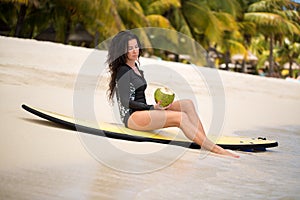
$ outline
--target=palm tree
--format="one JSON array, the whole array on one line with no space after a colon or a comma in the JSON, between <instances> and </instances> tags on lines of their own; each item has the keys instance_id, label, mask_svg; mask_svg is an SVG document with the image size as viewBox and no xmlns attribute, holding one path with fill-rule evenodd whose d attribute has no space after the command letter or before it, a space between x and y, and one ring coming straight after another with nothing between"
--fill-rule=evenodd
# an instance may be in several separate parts
<instances>
[{"instance_id":1,"label":"palm tree","mask_svg":"<svg viewBox=\"0 0 300 200\"><path fill-rule=\"evenodd\" d=\"M52 24L56 30L58 42L67 43L67 37L70 31L77 22L90 20L93 17L89 17L93 10L89 0L78 0L74 1L58 0L29 0L25 1L20 0L16 2L11 0L14 4L18 14L17 19L14 25L12 25L15 29L14 36L19 37L25 37L32 38L42 30ZM15 18L15 15L10 17Z\"/></svg>"},{"instance_id":2,"label":"palm tree","mask_svg":"<svg viewBox=\"0 0 300 200\"><path fill-rule=\"evenodd\" d=\"M11 15L6 17L17 17L14 34L15 37L19 37L22 36L22 30L24 27L25 19L28 9L33 9L39 6L39 1L37 0L29 0L25 1L23 0L12 1L14 0L10 0L4 3L9 3L13 5L13 8L10 9L16 10L17 14L17 16L13 16L15 15L11 13L9 14ZM11 12L11 10L2 10L5 12ZM6 19L6 21L10 20L11 19ZM3 13L2 16L3 18Z\"/></svg>"},{"instance_id":3,"label":"palm tree","mask_svg":"<svg viewBox=\"0 0 300 200\"><path fill-rule=\"evenodd\" d=\"M263 34L265 37L269 39L269 72L271 76L274 75L274 65L273 50L276 37L277 38L281 38L282 35L287 35L300 34L299 26L295 20L295 18L299 18L297 11L289 9L294 3L289 0L265 0L259 1L254 3L250 5L247 12L244 17L246 21L254 22L259 33Z\"/></svg>"},{"instance_id":4,"label":"palm tree","mask_svg":"<svg viewBox=\"0 0 300 200\"><path fill-rule=\"evenodd\" d=\"M87 30L91 32L95 33L95 47L107 49L107 46L101 47L98 46L98 43L103 41L116 34L120 31L125 29L125 25L119 13L118 9L118 5L122 3L117 0L95 0L93 1L89 1L90 11L85 16L84 21L86 25ZM102 43L100 43L104 45L106 44Z\"/></svg>"},{"instance_id":5,"label":"palm tree","mask_svg":"<svg viewBox=\"0 0 300 200\"><path fill-rule=\"evenodd\" d=\"M13 24L16 24L17 14L15 11L17 7L15 6L17 5L11 2L1 2L0 11L0 16L1 30L1 35L12 35L13 28Z\"/></svg>"},{"instance_id":6,"label":"palm tree","mask_svg":"<svg viewBox=\"0 0 300 200\"><path fill-rule=\"evenodd\" d=\"M265 67L265 62L268 61L269 54L269 50L268 49L269 43L262 34L260 34L255 37L253 37L251 38L251 42L249 46L249 50L258 57L257 70Z\"/></svg>"},{"instance_id":7,"label":"palm tree","mask_svg":"<svg viewBox=\"0 0 300 200\"><path fill-rule=\"evenodd\" d=\"M123 29L133 29L147 27L149 26L149 22L139 1L119 0L115 0L115 2L116 10L119 16L120 20L120 21L123 25ZM135 34L138 34L140 38L143 42L144 46L151 47L151 43L147 34L143 29L137 29Z\"/></svg>"},{"instance_id":8,"label":"palm tree","mask_svg":"<svg viewBox=\"0 0 300 200\"><path fill-rule=\"evenodd\" d=\"M205 1L186 0L188 1L182 1L182 12L185 19L191 31L193 38L201 44L205 49L209 48L210 44L210 43L214 43L219 42L222 36L222 30L220 26L220 23L218 19L214 14L208 5L206 1Z\"/></svg>"},{"instance_id":9,"label":"palm tree","mask_svg":"<svg viewBox=\"0 0 300 200\"><path fill-rule=\"evenodd\" d=\"M240 52L244 53L245 49L243 45L240 41L241 37L238 31L238 26L235 20L241 11L238 2L235 0L226 0L222 1L212 0L202 0L198 1L194 0L189 0L185 1L182 1L182 13L194 38L207 49L210 49L214 51L220 51L224 54L225 62L227 66L230 61L230 53Z\"/></svg>"},{"instance_id":10,"label":"palm tree","mask_svg":"<svg viewBox=\"0 0 300 200\"><path fill-rule=\"evenodd\" d=\"M285 38L282 46L278 49L277 53L278 55L281 59L281 63L283 64L287 62L289 63L289 76L292 77L293 75L293 73L292 66L296 59L297 58L300 56L300 39L299 42L296 42L296 37L294 37L294 41L291 41L287 38Z\"/></svg>"},{"instance_id":11,"label":"palm tree","mask_svg":"<svg viewBox=\"0 0 300 200\"><path fill-rule=\"evenodd\" d=\"M95 9L89 0L48 0L48 6L51 18L53 24L54 22L57 32L57 37L58 41L65 43L69 42L68 41L68 36L73 28L79 23L85 24L91 20L92 20L94 16L96 11Z\"/></svg>"},{"instance_id":12,"label":"palm tree","mask_svg":"<svg viewBox=\"0 0 300 200\"><path fill-rule=\"evenodd\" d=\"M180 5L180 1L176 0L159 1L153 0L146 1L142 0L133 1L125 0L117 0L117 7L118 13L122 22L126 28L131 29L147 27L154 27L166 29L175 30L175 29L170 21L166 16L166 12L167 13L174 8L178 8ZM135 31L139 36L143 42L149 53L154 53L152 52L156 50L150 48L153 46L164 46L166 50L170 50L178 47L178 39L175 33L173 36L164 34L158 29L146 29L148 30L140 29L136 29ZM165 44L161 44L162 41ZM162 50L158 50L159 52Z\"/></svg>"},{"instance_id":13,"label":"palm tree","mask_svg":"<svg viewBox=\"0 0 300 200\"><path fill-rule=\"evenodd\" d=\"M222 23L221 23L223 27L222 38L217 44L217 49L218 51L223 53L226 67L225 69L228 70L228 66L231 60L230 58L232 54L236 54L239 53L244 55L244 60L246 59L247 51L245 46L243 43L243 36L239 30L239 28L238 24L233 16L227 13L222 12L217 14L217 15ZM245 71L244 67L243 66L243 71ZM244 66L244 61L243 64Z\"/></svg>"}]
</instances>

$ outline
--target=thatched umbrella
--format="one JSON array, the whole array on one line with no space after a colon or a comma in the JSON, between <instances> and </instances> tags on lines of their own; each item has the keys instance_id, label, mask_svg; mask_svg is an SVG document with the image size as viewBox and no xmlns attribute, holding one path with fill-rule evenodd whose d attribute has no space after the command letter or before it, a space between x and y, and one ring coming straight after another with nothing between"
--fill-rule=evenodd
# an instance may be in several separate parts
<instances>
[{"instance_id":1,"label":"thatched umbrella","mask_svg":"<svg viewBox=\"0 0 300 200\"><path fill-rule=\"evenodd\" d=\"M248 51L246 56L242 54L236 54L231 57L232 61L234 61L234 62L246 60L247 61L258 61L258 58L253 54L249 51Z\"/></svg>"},{"instance_id":2,"label":"thatched umbrella","mask_svg":"<svg viewBox=\"0 0 300 200\"><path fill-rule=\"evenodd\" d=\"M236 54L231 57L232 62L236 64L236 69L238 63L242 65L241 68L243 73L244 72L250 72L254 73L255 69L254 70L254 66L258 60L258 58L249 51L248 50L246 55L242 54ZM249 63L251 66L252 67L247 67L247 64L245 63Z\"/></svg>"},{"instance_id":3,"label":"thatched umbrella","mask_svg":"<svg viewBox=\"0 0 300 200\"><path fill-rule=\"evenodd\" d=\"M43 41L47 41L56 42L56 32L53 26L50 26L50 27L46 29L36 36L35 39Z\"/></svg>"},{"instance_id":4,"label":"thatched umbrella","mask_svg":"<svg viewBox=\"0 0 300 200\"><path fill-rule=\"evenodd\" d=\"M300 69L300 64L298 64L295 62L293 62L291 68L291 69L295 70L293 69ZM285 63L283 66L284 69L289 69L290 67L290 63Z\"/></svg>"},{"instance_id":5,"label":"thatched umbrella","mask_svg":"<svg viewBox=\"0 0 300 200\"><path fill-rule=\"evenodd\" d=\"M85 29L81 23L78 23L75 28L74 33L71 33L68 38L68 42L74 43L73 42L77 45L81 45L88 46L93 42L94 37Z\"/></svg>"}]
</instances>

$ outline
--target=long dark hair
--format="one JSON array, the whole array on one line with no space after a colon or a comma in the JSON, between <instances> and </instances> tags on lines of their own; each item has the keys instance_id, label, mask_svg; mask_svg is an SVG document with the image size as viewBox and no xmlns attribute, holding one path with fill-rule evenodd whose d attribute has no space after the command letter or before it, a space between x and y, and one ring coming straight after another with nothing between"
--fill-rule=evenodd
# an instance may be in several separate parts
<instances>
[{"instance_id":1,"label":"long dark hair","mask_svg":"<svg viewBox=\"0 0 300 200\"><path fill-rule=\"evenodd\" d=\"M114 92L114 90L116 86L116 78L117 72L120 67L125 65L127 60L128 45L128 41L134 39L136 39L139 47L139 58L142 53L142 49L141 44L138 37L130 31L126 30L127 31L122 31L117 34L111 41L108 51L108 54L106 63L108 63L109 69L109 71L111 75L111 77L109 85L109 89L107 90L108 98L111 102L113 100Z\"/></svg>"}]
</instances>

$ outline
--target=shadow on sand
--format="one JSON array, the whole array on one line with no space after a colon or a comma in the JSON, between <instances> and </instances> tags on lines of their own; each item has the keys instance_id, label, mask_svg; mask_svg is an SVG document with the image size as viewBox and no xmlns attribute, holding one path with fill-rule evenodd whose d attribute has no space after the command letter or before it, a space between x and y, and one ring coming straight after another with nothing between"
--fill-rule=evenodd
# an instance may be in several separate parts
<instances>
[{"instance_id":1,"label":"shadow on sand","mask_svg":"<svg viewBox=\"0 0 300 200\"><path fill-rule=\"evenodd\" d=\"M28 122L44 126L54 128L67 130L71 130L74 131L74 129L73 129L68 126L63 125L59 124L49 121L41 119L36 119L28 118L22 117L24 118L19 118L21 119Z\"/></svg>"}]
</instances>

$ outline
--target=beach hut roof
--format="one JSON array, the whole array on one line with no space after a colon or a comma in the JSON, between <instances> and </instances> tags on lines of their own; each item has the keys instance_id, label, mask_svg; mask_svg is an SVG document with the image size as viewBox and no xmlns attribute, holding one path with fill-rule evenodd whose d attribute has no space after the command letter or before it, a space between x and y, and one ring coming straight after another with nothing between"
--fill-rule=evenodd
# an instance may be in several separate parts
<instances>
[{"instance_id":1,"label":"beach hut roof","mask_svg":"<svg viewBox=\"0 0 300 200\"><path fill-rule=\"evenodd\" d=\"M49 41L56 42L56 32L53 26L51 26L49 27L36 36L35 39L43 41Z\"/></svg>"},{"instance_id":2,"label":"beach hut roof","mask_svg":"<svg viewBox=\"0 0 300 200\"><path fill-rule=\"evenodd\" d=\"M292 69L300 69L300 64L299 64L295 62L293 62L292 65ZM289 69L290 65L289 63L285 63L283 66L284 69Z\"/></svg>"},{"instance_id":3,"label":"beach hut roof","mask_svg":"<svg viewBox=\"0 0 300 200\"><path fill-rule=\"evenodd\" d=\"M248 51L245 59L245 57L245 55L241 54L235 54L231 57L232 61L240 61L245 60L243 59L250 61L257 61L258 59L256 56L249 51Z\"/></svg>"},{"instance_id":4,"label":"beach hut roof","mask_svg":"<svg viewBox=\"0 0 300 200\"><path fill-rule=\"evenodd\" d=\"M71 33L68 38L68 41L71 42L85 42L89 43L93 41L93 36L85 29L81 23L78 23L75 28L74 33Z\"/></svg>"}]
</instances>

